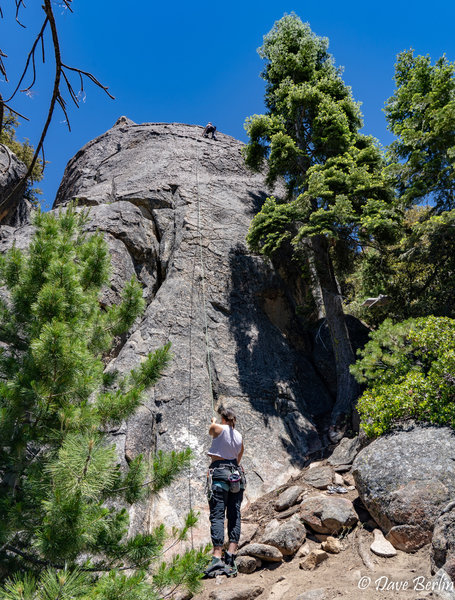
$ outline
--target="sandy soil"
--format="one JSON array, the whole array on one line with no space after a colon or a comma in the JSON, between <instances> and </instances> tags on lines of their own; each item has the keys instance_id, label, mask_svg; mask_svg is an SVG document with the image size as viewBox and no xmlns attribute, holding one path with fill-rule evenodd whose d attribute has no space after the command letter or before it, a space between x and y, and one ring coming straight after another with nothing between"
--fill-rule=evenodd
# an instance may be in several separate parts
<instances>
[{"instance_id":1,"label":"sandy soil","mask_svg":"<svg viewBox=\"0 0 455 600\"><path fill-rule=\"evenodd\" d=\"M259 596L259 600L294 600L302 593L311 590L323 588L325 592L324 600L331 600L337 598L348 598L352 600L376 599L387 600L392 599L415 600L428 597L428 593L421 588L431 581L429 554L429 546L424 547L413 555L400 552L394 558L381 558L370 554L374 565L374 571L368 571L359 555L352 533L345 539L346 549L337 555L330 555L328 559L313 571L305 571L299 568L299 563L302 559L296 558L280 565L263 568L250 575L240 574L235 578L220 577L216 580L208 580L204 582L204 591L194 596L195 600L208 600L211 591L221 586L225 589L232 589L239 585L254 584L264 587L264 592Z\"/></svg>"},{"instance_id":2,"label":"sandy soil","mask_svg":"<svg viewBox=\"0 0 455 600\"><path fill-rule=\"evenodd\" d=\"M250 585L261 585L265 590L257 599L262 600L296 600L301 593L322 588L326 594L320 596L321 600L331 600L341 598L356 600L387 600L392 599L415 600L431 597L429 587L432 582L430 567L430 547L426 546L412 555L398 551L396 556L391 558L381 558L370 552L369 547L373 539L372 529L376 526L359 501L357 491L353 489L342 496L353 501L360 520L359 526L342 539L344 550L338 554L330 554L328 559L312 571L306 571L299 568L299 564L304 558L298 555L280 564L265 563L261 569L251 574L240 574L235 578L228 579L224 576L204 581L204 590L195 596L194 600L208 600L212 591L217 589L232 590L239 586ZM317 490L302 480L307 468L300 475L292 479L284 486L260 498L242 512L242 520L246 523L259 523L259 530L255 537L256 541L260 538L262 528L273 518L279 515L273 508L274 500L281 491L290 485L298 484L305 488L306 497L328 493ZM363 541L362 546L366 549L373 571L365 565L359 553L359 537ZM309 531L306 542L312 550L320 547L320 543Z\"/></svg>"}]
</instances>

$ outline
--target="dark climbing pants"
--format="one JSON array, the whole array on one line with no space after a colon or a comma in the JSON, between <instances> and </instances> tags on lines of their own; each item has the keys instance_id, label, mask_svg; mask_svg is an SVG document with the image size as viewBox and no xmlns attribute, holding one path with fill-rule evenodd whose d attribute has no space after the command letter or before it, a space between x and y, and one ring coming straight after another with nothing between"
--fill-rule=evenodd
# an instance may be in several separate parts
<instances>
[{"instance_id":1,"label":"dark climbing pants","mask_svg":"<svg viewBox=\"0 0 455 600\"><path fill-rule=\"evenodd\" d=\"M213 494L209 502L210 511L211 533L212 542L213 546L223 546L224 542L224 526L225 514L227 517L229 543L230 542L238 543L240 535L241 525L241 516L240 509L243 498L243 489L236 493L226 491L216 485L212 488Z\"/></svg>"},{"instance_id":2,"label":"dark climbing pants","mask_svg":"<svg viewBox=\"0 0 455 600\"><path fill-rule=\"evenodd\" d=\"M209 126L205 128L204 133L203 132L204 137L208 137L208 136L211 132L211 137L216 140L216 126Z\"/></svg>"}]
</instances>

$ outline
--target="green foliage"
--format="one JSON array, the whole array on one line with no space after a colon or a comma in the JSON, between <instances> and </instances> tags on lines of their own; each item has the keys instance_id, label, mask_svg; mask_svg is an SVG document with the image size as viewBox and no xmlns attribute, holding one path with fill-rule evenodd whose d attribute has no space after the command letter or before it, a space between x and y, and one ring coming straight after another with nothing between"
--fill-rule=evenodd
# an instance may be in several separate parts
<instances>
[{"instance_id":1,"label":"green foliage","mask_svg":"<svg viewBox=\"0 0 455 600\"><path fill-rule=\"evenodd\" d=\"M145 572L142 571L132 576L128 576L117 572L112 572L108 575L100 578L85 600L156 600L160 597L156 593L151 584L147 582Z\"/></svg>"},{"instance_id":2,"label":"green foliage","mask_svg":"<svg viewBox=\"0 0 455 600\"><path fill-rule=\"evenodd\" d=\"M354 300L350 307L351 312L377 326L387 315L397 320L428 315L455 317L455 305L453 296L455 265L454 229L455 223L455 174L454 170L455 136L455 66L443 56L433 65L429 56L415 56L411 49L398 55L395 73L396 91L388 101L385 110L389 128L398 138L390 146L388 154L389 163L386 172L398 193L401 207L405 212L394 237L379 236L379 243L365 251L351 280L352 290L358 299L385 293L390 299L384 308L378 306L371 310L362 310Z\"/></svg>"},{"instance_id":3,"label":"green foliage","mask_svg":"<svg viewBox=\"0 0 455 600\"><path fill-rule=\"evenodd\" d=\"M0 594L0 600L49 600L53 599L66 600L73 600L84 597L90 587L86 575L77 570L70 571L66 569L58 571L47 569L43 571L38 579L30 574L26 574L21 577L15 576L8 580Z\"/></svg>"},{"instance_id":4,"label":"green foliage","mask_svg":"<svg viewBox=\"0 0 455 600\"><path fill-rule=\"evenodd\" d=\"M294 204L278 202L274 197L267 198L260 212L255 216L249 230L247 237L247 241L250 248L254 251L270 256L274 254L281 246L285 240L291 238L292 227L297 215L297 208Z\"/></svg>"},{"instance_id":5,"label":"green foliage","mask_svg":"<svg viewBox=\"0 0 455 600\"><path fill-rule=\"evenodd\" d=\"M210 559L208 558L207 553L210 547L208 547L198 550L193 550L187 553L183 556L177 554L169 564L162 563L154 574L153 579L155 586L162 591L170 584L174 590L184 581L188 581L188 590L192 592L198 591L200 574L207 565Z\"/></svg>"},{"instance_id":6,"label":"green foliage","mask_svg":"<svg viewBox=\"0 0 455 600\"><path fill-rule=\"evenodd\" d=\"M362 122L359 108L328 51L328 40L317 36L293 13L278 20L265 38L259 53L266 63L262 76L266 83L265 103L269 114L250 116L245 125L250 141L243 150L247 166L256 170L261 168L267 158L267 177L270 184L283 176L289 190L285 203L269 197L252 222L247 240L251 248L269 256L274 254L285 241L292 241L296 255L301 255L301 241L309 236L322 234L342 245L351 253L351 263L362 245L373 243L378 238L394 239L401 215L393 205L393 193L383 178L384 158L375 140L359 133Z\"/></svg>"},{"instance_id":7,"label":"green foliage","mask_svg":"<svg viewBox=\"0 0 455 600\"><path fill-rule=\"evenodd\" d=\"M369 249L363 255L356 272L351 281L355 290L355 296L362 298L370 296L376 297L380 294L385 294L390 298L386 306L357 310L357 315L373 324L378 324L387 316L397 320L428 315L455 317L455 302L453 291L455 284L455 210L447 211L436 216L430 208L416 207L406 211L399 237L395 242Z\"/></svg>"},{"instance_id":8,"label":"green foliage","mask_svg":"<svg viewBox=\"0 0 455 600\"><path fill-rule=\"evenodd\" d=\"M253 168L260 168L263 158L268 157L269 181L274 181L279 176L285 175L291 191L301 190L305 186L306 172L310 166L324 162L327 158L347 152L357 129L362 125L358 106L353 100L349 89L342 81L339 69L335 68L332 58L327 51L328 39L317 37L294 13L283 17L264 38L264 43L258 52L266 63L262 76L266 83L265 101L269 115L255 115L247 120L246 127L251 142L245 148L246 163Z\"/></svg>"},{"instance_id":9,"label":"green foliage","mask_svg":"<svg viewBox=\"0 0 455 600\"><path fill-rule=\"evenodd\" d=\"M450 63L444 55L432 66L430 56L414 56L413 50L399 53L395 73L396 91L388 101L385 110L389 128L398 138L390 147L391 164L389 170L402 200L407 206L425 200L434 203L436 210L449 210L455 208L455 173L454 168L455 146L455 63Z\"/></svg>"},{"instance_id":10,"label":"green foliage","mask_svg":"<svg viewBox=\"0 0 455 600\"><path fill-rule=\"evenodd\" d=\"M19 123L15 116L11 112L7 111L4 117L3 127L0 133L0 143L8 147L17 157L21 161L29 168L35 151L27 139L22 143L17 140L16 135L16 130L19 125ZM33 202L37 201L37 196L42 192L37 188L33 188L33 185L43 179L43 164L41 159L38 159L33 168L26 191L26 197Z\"/></svg>"},{"instance_id":11,"label":"green foliage","mask_svg":"<svg viewBox=\"0 0 455 600\"><path fill-rule=\"evenodd\" d=\"M164 453L160 451L154 456L152 466L153 490L156 493L165 487L167 487L179 472L188 465L191 455L190 448L178 453L173 451L170 453Z\"/></svg>"},{"instance_id":12,"label":"green foliage","mask_svg":"<svg viewBox=\"0 0 455 600\"><path fill-rule=\"evenodd\" d=\"M351 369L358 381L368 385L368 389L359 400L358 407L362 422L362 427L369 436L376 437L389 431L397 422L407 419L447 426L455 428L455 319L430 316L425 318L411 319L395 324L388 319L371 335L371 339L363 350L359 351L360 358Z\"/></svg>"},{"instance_id":13,"label":"green foliage","mask_svg":"<svg viewBox=\"0 0 455 600\"><path fill-rule=\"evenodd\" d=\"M392 201L391 190L385 185L382 172L383 159L373 139L362 137L355 146L351 146L348 152L328 160L322 165L315 165L308 170L308 180L307 189L296 201L301 205L306 207L306 222L300 227L297 240L313 235L323 234L352 246L374 244L378 241L394 240L399 229L401 215Z\"/></svg>"},{"instance_id":14,"label":"green foliage","mask_svg":"<svg viewBox=\"0 0 455 600\"><path fill-rule=\"evenodd\" d=\"M130 417L143 401L145 392L157 382L171 359L170 344L166 345L145 357L142 363L125 376L104 372L104 358L115 342L115 337L126 332L143 310L142 290L135 278L125 284L120 305L102 307L99 300L102 287L108 283L110 268L107 246L99 233L88 237L82 232L88 214L70 207L58 215L48 213L36 215L36 230L27 253L14 248L0 259L0 276L7 291L0 303L0 434L2 441L0 452L0 556L12 576L0 592L0 598L149 598L157 596L146 572L152 563L163 555L167 535L162 525L151 533L128 536L128 515L125 509L117 509L118 501L132 503L157 493L188 466L191 455L189 450L150 457L136 456L124 472L119 469L115 448L105 433L108 427ZM173 532L177 539L184 539L196 520L191 512L181 530ZM194 588L194 576L190 568L181 583ZM126 568L133 574L126 576L117 570ZM181 557L182 564L189 560L186 554ZM36 578L26 573L33 569Z\"/></svg>"}]
</instances>

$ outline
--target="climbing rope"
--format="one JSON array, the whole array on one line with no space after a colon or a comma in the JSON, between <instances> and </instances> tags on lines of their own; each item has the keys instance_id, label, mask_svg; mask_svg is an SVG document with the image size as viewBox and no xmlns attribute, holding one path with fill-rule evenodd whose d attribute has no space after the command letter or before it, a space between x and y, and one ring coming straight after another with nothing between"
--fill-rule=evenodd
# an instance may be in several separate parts
<instances>
[{"instance_id":1,"label":"climbing rope","mask_svg":"<svg viewBox=\"0 0 455 600\"><path fill-rule=\"evenodd\" d=\"M199 189L199 155L197 152L196 161L196 189L197 211L197 230L199 241L199 248L201 275L202 301L204 318L204 331L206 350L206 355L209 380L209 386L211 401L212 413L215 414L214 398L213 394L211 362L210 348L208 332L208 323L206 299L205 278L205 270L203 256L203 249L201 227L201 213ZM192 408L191 404L192 394L192 364L193 330L192 326L194 307L194 292L196 273L196 263L197 251L195 247L193 254L193 262L191 280L189 327L189 358L188 381L187 425L188 447L191 447L191 412ZM192 512L193 500L191 464L191 460L188 469L188 488L189 508ZM194 549L193 531L190 527L191 545Z\"/></svg>"},{"instance_id":2,"label":"climbing rope","mask_svg":"<svg viewBox=\"0 0 455 600\"><path fill-rule=\"evenodd\" d=\"M209 387L211 402L212 414L216 414L214 402L211 360L210 345L208 331L208 321L206 297L205 274L203 255L203 250L201 226L201 206L199 192L199 153L197 153L196 160L196 179L197 201L197 228L199 240L201 276L202 300L204 319L204 330L205 334L206 356L209 381Z\"/></svg>"}]
</instances>

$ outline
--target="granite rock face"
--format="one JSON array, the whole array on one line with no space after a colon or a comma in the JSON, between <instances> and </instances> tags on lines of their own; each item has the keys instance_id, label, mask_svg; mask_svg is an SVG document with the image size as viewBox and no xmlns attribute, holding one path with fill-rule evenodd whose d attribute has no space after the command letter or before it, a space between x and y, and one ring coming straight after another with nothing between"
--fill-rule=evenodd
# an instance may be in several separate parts
<instances>
[{"instance_id":1,"label":"granite rock face","mask_svg":"<svg viewBox=\"0 0 455 600\"><path fill-rule=\"evenodd\" d=\"M322 447L312 416L330 411L334 398L313 365L311 334L304 331L296 316L295 298L282 278L269 262L248 252L245 239L252 217L272 190L265 188L264 176L247 171L241 155L242 143L221 133L217 141L202 138L202 127L178 124L136 124L122 116L112 129L83 147L68 164L54 206L60 207L77 198L79 205L91 206L89 230L103 231L113 259L112 283L102 299L107 304L116 301L125 282L136 272L147 303L146 312L117 350L107 368L125 372L137 364L146 354L170 340L174 357L172 364L136 416L113 433L121 461L129 461L140 452L180 449L190 445L195 455L191 470L191 495L193 507L201 511L201 541L208 539L207 506L204 491L209 441L207 430L213 408L228 404L238 412L238 427L245 439L244 465L248 476L247 501L285 482L309 455ZM190 505L188 478L183 478L150 505L133 508L132 528L144 530L158 520L177 525Z\"/></svg>"},{"instance_id":2,"label":"granite rock face","mask_svg":"<svg viewBox=\"0 0 455 600\"><path fill-rule=\"evenodd\" d=\"M353 472L357 488L362 501L395 548L405 551L414 551L425 544L430 542L436 521L441 511L455 495L455 434L451 429L439 427L416 427L408 431L398 432L374 441L357 455L353 465Z\"/></svg>"},{"instance_id":3,"label":"granite rock face","mask_svg":"<svg viewBox=\"0 0 455 600\"><path fill-rule=\"evenodd\" d=\"M0 144L0 222L2 225L19 226L27 222L29 218L30 210L30 203L23 196L25 184L18 186L22 177L26 174L27 168L25 164L19 160L11 150L3 144Z\"/></svg>"}]
</instances>

